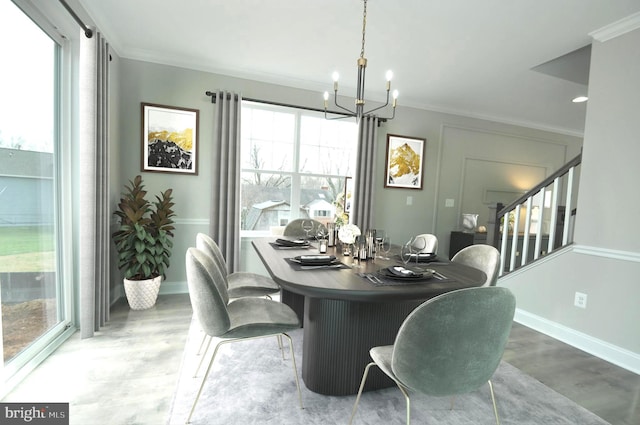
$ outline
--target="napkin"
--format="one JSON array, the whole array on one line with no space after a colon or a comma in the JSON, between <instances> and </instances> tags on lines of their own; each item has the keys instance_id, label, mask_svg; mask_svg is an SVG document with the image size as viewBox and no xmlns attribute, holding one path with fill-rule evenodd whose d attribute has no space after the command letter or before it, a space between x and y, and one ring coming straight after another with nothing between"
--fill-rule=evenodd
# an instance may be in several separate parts
<instances>
[{"instance_id":1,"label":"napkin","mask_svg":"<svg viewBox=\"0 0 640 425\"><path fill-rule=\"evenodd\" d=\"M301 239L295 240L290 240L279 238L275 241L277 245L291 247L301 246L305 246L309 244L309 242L305 240Z\"/></svg>"},{"instance_id":2,"label":"napkin","mask_svg":"<svg viewBox=\"0 0 640 425\"><path fill-rule=\"evenodd\" d=\"M424 274L416 272L401 266L392 266L387 268L388 272L396 276L410 278L417 278L422 276Z\"/></svg>"}]
</instances>

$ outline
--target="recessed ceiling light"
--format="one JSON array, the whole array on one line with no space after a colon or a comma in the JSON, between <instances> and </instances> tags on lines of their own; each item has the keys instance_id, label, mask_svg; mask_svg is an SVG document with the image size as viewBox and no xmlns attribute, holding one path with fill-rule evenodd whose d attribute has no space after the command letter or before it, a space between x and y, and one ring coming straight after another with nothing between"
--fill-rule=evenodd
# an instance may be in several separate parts
<instances>
[{"instance_id":1,"label":"recessed ceiling light","mask_svg":"<svg viewBox=\"0 0 640 425\"><path fill-rule=\"evenodd\" d=\"M572 102L577 103L585 102L589 99L588 98L587 96L578 96L572 100Z\"/></svg>"}]
</instances>

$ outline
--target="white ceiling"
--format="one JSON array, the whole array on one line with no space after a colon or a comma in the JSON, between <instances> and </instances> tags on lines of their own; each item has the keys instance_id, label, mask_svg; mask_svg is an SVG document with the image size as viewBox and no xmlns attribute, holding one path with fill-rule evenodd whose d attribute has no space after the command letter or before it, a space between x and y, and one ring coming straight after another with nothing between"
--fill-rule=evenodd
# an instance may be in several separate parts
<instances>
[{"instance_id":1,"label":"white ceiling","mask_svg":"<svg viewBox=\"0 0 640 425\"><path fill-rule=\"evenodd\" d=\"M399 105L456 113L574 134L583 133L586 104L573 104L570 99L587 91L586 85L553 76L554 72L534 72L532 68L591 44L590 33L640 11L640 0L369 0L368 6L365 55L368 59L365 98L382 100L386 69L394 70L392 87L400 91ZM318 107L322 107L322 92L332 89L331 73L336 69L341 75L341 93L353 97L355 93L356 61L360 53L363 1L355 0L78 0L105 35L119 56L201 70L318 91Z\"/></svg>"}]
</instances>

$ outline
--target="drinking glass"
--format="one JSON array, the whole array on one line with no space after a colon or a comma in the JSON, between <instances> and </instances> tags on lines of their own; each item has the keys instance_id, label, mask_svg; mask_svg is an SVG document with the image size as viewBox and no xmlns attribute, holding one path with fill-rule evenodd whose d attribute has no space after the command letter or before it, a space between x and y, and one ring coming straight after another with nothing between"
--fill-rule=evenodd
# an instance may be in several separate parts
<instances>
[{"instance_id":1,"label":"drinking glass","mask_svg":"<svg viewBox=\"0 0 640 425\"><path fill-rule=\"evenodd\" d=\"M309 235L310 233L313 229L314 225L312 220L304 220L301 222L301 226L306 235L306 239L308 240L310 239Z\"/></svg>"},{"instance_id":2,"label":"drinking glass","mask_svg":"<svg viewBox=\"0 0 640 425\"><path fill-rule=\"evenodd\" d=\"M391 249L391 242L389 234L385 234L382 241L381 247L382 253L383 251L385 255L380 258L386 260L390 259L388 256Z\"/></svg>"},{"instance_id":3,"label":"drinking glass","mask_svg":"<svg viewBox=\"0 0 640 425\"><path fill-rule=\"evenodd\" d=\"M414 245L414 237L411 237L401 248L400 256L402 261L405 265L409 263L413 254L415 250Z\"/></svg>"},{"instance_id":4,"label":"drinking glass","mask_svg":"<svg viewBox=\"0 0 640 425\"><path fill-rule=\"evenodd\" d=\"M424 251L426 247L426 239L422 236L416 236L414 238L412 246L413 246L414 252L419 253L424 252Z\"/></svg>"},{"instance_id":5,"label":"drinking glass","mask_svg":"<svg viewBox=\"0 0 640 425\"><path fill-rule=\"evenodd\" d=\"M384 259L384 258L381 254L382 250L382 246L385 235L385 231L377 228L376 233L375 241L376 249L376 258Z\"/></svg>"},{"instance_id":6,"label":"drinking glass","mask_svg":"<svg viewBox=\"0 0 640 425\"><path fill-rule=\"evenodd\" d=\"M327 239L328 235L328 233L327 228L323 225L319 225L317 230L317 234L316 237L318 240Z\"/></svg>"}]
</instances>

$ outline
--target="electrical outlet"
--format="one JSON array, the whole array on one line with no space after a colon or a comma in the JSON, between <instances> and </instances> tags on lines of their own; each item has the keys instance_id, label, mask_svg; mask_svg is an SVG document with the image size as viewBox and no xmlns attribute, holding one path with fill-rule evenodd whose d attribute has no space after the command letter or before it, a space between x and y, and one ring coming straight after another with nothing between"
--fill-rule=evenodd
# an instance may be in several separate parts
<instances>
[{"instance_id":1,"label":"electrical outlet","mask_svg":"<svg viewBox=\"0 0 640 425\"><path fill-rule=\"evenodd\" d=\"M574 302L574 306L581 308L586 309L587 303L587 294L578 292L576 292L575 295Z\"/></svg>"},{"instance_id":2,"label":"electrical outlet","mask_svg":"<svg viewBox=\"0 0 640 425\"><path fill-rule=\"evenodd\" d=\"M411 196L407 196L406 201L406 205L411 206L409 205L413 205L413 197Z\"/></svg>"},{"instance_id":3,"label":"electrical outlet","mask_svg":"<svg viewBox=\"0 0 640 425\"><path fill-rule=\"evenodd\" d=\"M445 201L445 207L449 208L454 207L455 202L454 199L448 198Z\"/></svg>"}]
</instances>

